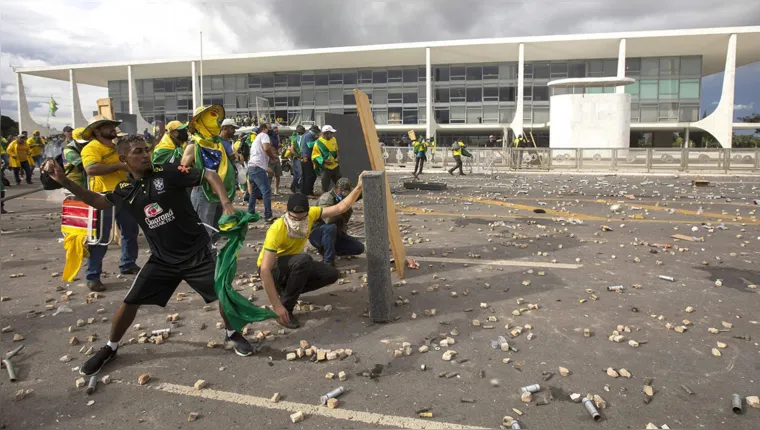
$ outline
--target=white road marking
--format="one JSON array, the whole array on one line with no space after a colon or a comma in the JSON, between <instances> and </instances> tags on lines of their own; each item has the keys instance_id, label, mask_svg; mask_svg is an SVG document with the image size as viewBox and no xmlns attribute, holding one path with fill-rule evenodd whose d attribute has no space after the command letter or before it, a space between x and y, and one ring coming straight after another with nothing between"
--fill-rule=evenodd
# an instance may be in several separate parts
<instances>
[{"instance_id":1,"label":"white road marking","mask_svg":"<svg viewBox=\"0 0 760 430\"><path fill-rule=\"evenodd\" d=\"M579 269L584 265L563 263L555 263L535 261L511 260L492 260L455 258L411 256L407 256L407 259L422 261L446 263L474 264L481 265L507 266L530 267L538 267L564 269Z\"/></svg>"},{"instance_id":2,"label":"white road marking","mask_svg":"<svg viewBox=\"0 0 760 430\"><path fill-rule=\"evenodd\" d=\"M159 383L153 384L149 383L146 387L156 390L173 394L195 397L269 409L287 411L292 413L303 412L307 415L317 415L331 418L364 423L372 425L381 425L396 428L425 429L479 429L484 428L458 424L381 414L343 409L330 409L325 406L312 405L286 401L281 401L277 403L273 403L267 398L253 396L208 389L196 390L192 387L168 383ZM135 384L120 382L125 385L134 386Z\"/></svg>"}]
</instances>

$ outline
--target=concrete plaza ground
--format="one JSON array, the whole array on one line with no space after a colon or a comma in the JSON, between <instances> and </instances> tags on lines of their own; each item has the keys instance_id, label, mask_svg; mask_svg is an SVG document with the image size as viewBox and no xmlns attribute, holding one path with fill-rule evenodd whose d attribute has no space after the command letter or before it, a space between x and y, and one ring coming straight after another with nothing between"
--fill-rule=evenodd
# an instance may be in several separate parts
<instances>
[{"instance_id":1,"label":"concrete plaza ground","mask_svg":"<svg viewBox=\"0 0 760 430\"><path fill-rule=\"evenodd\" d=\"M1 224L2 296L0 324L13 330L0 336L3 353L14 348L13 334L23 335L26 349L13 359L19 379L13 384L0 374L0 422L6 429L39 428L358 428L379 427L440 428L499 427L505 414L519 419L524 428L643 428L649 423L672 428L758 428L760 409L747 408L742 416L731 412L731 393L760 396L760 269L760 225L753 200L760 198L760 177L710 177L708 187L691 187L691 176L593 176L548 174L452 177L431 172L422 179L446 181L450 188L443 192L418 192L401 188L402 173L390 174L407 254L419 263L419 270L407 270L405 284L394 286L393 295L400 300L392 324L373 324L365 315L368 295L360 277L367 271L364 258L339 261L339 269L349 271L339 283L302 297L316 308L298 315L305 327L283 333L273 321L250 325L251 338L256 330L271 330L260 354L244 359L207 342L224 342L217 311L204 311L202 300L184 284L177 290L188 294L182 302L172 299L166 309L145 306L136 316L141 329L128 331L127 337L167 327L166 315L180 313L178 326L164 344L133 344L120 347L118 358L101 372L115 380L89 396L75 386L78 366L87 358L79 352L88 335L97 334L96 351L107 340L111 317L134 278L108 276L104 296L86 305L87 290L81 280L67 285L51 274L62 271L64 256L59 230L60 205L39 193L8 202ZM320 362L284 360L303 340L324 349L351 348L355 354L343 360ZM266 227L257 224L240 253L239 274L253 272ZM599 394L608 404L595 424L580 403L571 402L570 393ZM336 410L318 405L318 397L340 385L348 389ZM46 305L57 307L66 290L74 292L67 304L74 311L53 316ZM537 383L542 387L529 404L521 402L520 387ZM517 352L491 349L490 341L504 335ZM264 305L267 296L243 283L239 291ZM118 249L112 245L103 268L118 271ZM620 344L607 339L619 325L629 328ZM97 321L69 333L66 328L87 317ZM642 388L649 377L655 394L646 404ZM412 343L412 355L393 358L404 342ZM305 421L293 425L288 416L298 410L306 413ZM631 378L607 376L609 367L630 372ZM703 243L675 239L673 233L704 238ZM345 382L325 379L327 372L348 374ZM361 203L355 212L354 229L361 232ZM141 238L139 265L147 259L147 244ZM208 388L197 392L192 386L199 378L208 381ZM21 401L13 400L19 389L35 390ZM457 342L447 348L438 346L443 334ZM452 361L444 361L441 355L450 349L458 352ZM136 379L146 372L153 378L141 387ZM434 417L421 419L416 412L427 407ZM283 214L285 197L279 197L275 215ZM267 401L277 391L284 397L278 404ZM624 285L622 294L606 291L606 287ZM196 422L186 422L190 412L201 414ZM570 370L570 376L559 376L560 365ZM535 303L539 309L512 313ZM78 336L80 345L68 345L71 336ZM75 359L65 364L58 359L66 354ZM665 325L685 326L683 334ZM429 345L429 353L417 352L420 345ZM622 205L617 213L609 211L612 204ZM695 393L689 396L681 387L683 383ZM25 190L24 186L9 190L9 195ZM513 327L524 328L512 339ZM372 379L361 374L374 369Z\"/></svg>"}]
</instances>

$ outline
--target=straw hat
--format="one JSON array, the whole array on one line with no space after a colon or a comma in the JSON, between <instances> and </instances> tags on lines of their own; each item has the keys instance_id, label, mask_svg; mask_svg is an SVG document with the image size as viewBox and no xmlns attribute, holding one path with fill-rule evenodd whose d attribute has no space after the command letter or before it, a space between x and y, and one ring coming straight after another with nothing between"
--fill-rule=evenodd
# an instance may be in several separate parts
<instances>
[{"instance_id":1,"label":"straw hat","mask_svg":"<svg viewBox=\"0 0 760 430\"><path fill-rule=\"evenodd\" d=\"M216 113L217 117L221 118L225 118L225 111L222 106L217 104L206 106L201 106L197 108L194 112L193 116L188 123L188 130L192 133L196 132L194 122L199 119L201 115L209 111Z\"/></svg>"},{"instance_id":2,"label":"straw hat","mask_svg":"<svg viewBox=\"0 0 760 430\"><path fill-rule=\"evenodd\" d=\"M108 124L112 124L118 126L123 121L119 120L112 120L105 117L101 115L96 115L89 120L88 124L85 128L82 133L82 138L86 140L91 140L93 137L93 133L95 129L103 125Z\"/></svg>"}]
</instances>

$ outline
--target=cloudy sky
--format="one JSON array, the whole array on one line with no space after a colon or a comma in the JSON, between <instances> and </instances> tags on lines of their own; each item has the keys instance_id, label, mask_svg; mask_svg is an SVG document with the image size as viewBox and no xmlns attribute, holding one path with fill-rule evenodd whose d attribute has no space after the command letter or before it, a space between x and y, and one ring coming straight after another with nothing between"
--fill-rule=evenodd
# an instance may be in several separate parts
<instances>
[{"instance_id":1,"label":"cloudy sky","mask_svg":"<svg viewBox=\"0 0 760 430\"><path fill-rule=\"evenodd\" d=\"M16 82L10 66L33 66L194 56L198 54L198 31L204 32L204 55L234 54L298 48L316 48L368 44L475 38L754 25L760 24L760 1L691 0L517 1L408 0L403 1L307 0L192 1L102 0L3 0L0 12L0 106L2 113L16 119ZM51 118L51 126L59 128L68 123L71 111L67 83L28 76L23 79L34 120L44 124L47 117L47 103L51 94L59 104L57 118ZM738 70L736 100L738 117L760 109L760 62ZM722 76L714 75L703 80L703 109L710 110L719 95ZM86 116L95 109L95 100L108 94L103 88L79 86L82 109Z\"/></svg>"}]
</instances>

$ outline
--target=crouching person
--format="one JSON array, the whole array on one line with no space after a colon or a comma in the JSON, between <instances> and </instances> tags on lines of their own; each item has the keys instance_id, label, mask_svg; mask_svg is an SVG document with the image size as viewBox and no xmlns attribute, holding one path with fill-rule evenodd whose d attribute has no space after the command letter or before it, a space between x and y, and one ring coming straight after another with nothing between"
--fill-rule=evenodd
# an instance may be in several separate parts
<instances>
[{"instance_id":1,"label":"crouching person","mask_svg":"<svg viewBox=\"0 0 760 430\"><path fill-rule=\"evenodd\" d=\"M323 255L323 262L335 267L335 256L350 256L363 254L365 248L362 242L347 233L349 222L353 211L350 207L346 212L334 217L323 217L316 221L309 238L309 242ZM353 188L351 182L348 178L340 178L334 188L329 192L324 193L318 200L318 207L326 208L337 205L350 194Z\"/></svg>"},{"instance_id":2,"label":"crouching person","mask_svg":"<svg viewBox=\"0 0 760 430\"><path fill-rule=\"evenodd\" d=\"M301 326L293 314L298 298L303 293L313 291L336 282L339 277L339 271L331 265L314 261L310 255L302 253L305 244L318 220L335 218L349 211L361 193L362 181L360 176L356 187L336 205L328 207L309 207L308 197L300 193L292 195L288 201L286 214L274 222L269 228L257 263L262 283L279 321L289 328L294 329Z\"/></svg>"}]
</instances>

